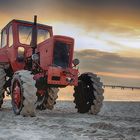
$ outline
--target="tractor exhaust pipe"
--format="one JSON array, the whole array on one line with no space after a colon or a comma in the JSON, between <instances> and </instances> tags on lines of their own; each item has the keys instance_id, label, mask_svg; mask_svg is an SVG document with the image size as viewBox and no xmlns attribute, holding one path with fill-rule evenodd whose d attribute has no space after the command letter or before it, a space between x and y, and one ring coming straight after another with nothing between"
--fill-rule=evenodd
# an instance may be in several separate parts
<instances>
[{"instance_id":1,"label":"tractor exhaust pipe","mask_svg":"<svg viewBox=\"0 0 140 140\"><path fill-rule=\"evenodd\" d=\"M31 44L32 50L32 54L35 54L35 50L37 47L37 15L35 15L34 18L34 23L32 31L32 40Z\"/></svg>"}]
</instances>

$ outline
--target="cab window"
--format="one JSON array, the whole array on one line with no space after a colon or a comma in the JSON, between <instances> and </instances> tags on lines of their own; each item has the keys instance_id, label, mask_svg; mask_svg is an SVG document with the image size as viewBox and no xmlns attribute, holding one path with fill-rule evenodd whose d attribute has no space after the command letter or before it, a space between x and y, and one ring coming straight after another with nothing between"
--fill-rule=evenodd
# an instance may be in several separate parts
<instances>
[{"instance_id":1,"label":"cab window","mask_svg":"<svg viewBox=\"0 0 140 140\"><path fill-rule=\"evenodd\" d=\"M20 43L30 45L31 41L32 31L32 27L28 26L24 26L20 25L19 28L19 39Z\"/></svg>"},{"instance_id":2,"label":"cab window","mask_svg":"<svg viewBox=\"0 0 140 140\"><path fill-rule=\"evenodd\" d=\"M12 26L10 26L9 31L9 46L10 48L13 44L13 35Z\"/></svg>"},{"instance_id":3,"label":"cab window","mask_svg":"<svg viewBox=\"0 0 140 140\"><path fill-rule=\"evenodd\" d=\"M6 46L7 44L7 36L6 29L2 31L1 38L1 46L2 48Z\"/></svg>"},{"instance_id":4,"label":"cab window","mask_svg":"<svg viewBox=\"0 0 140 140\"><path fill-rule=\"evenodd\" d=\"M37 38L38 36L37 41L38 44L44 41L49 38L50 38L50 32L49 34L48 30L42 29L38 29L38 33Z\"/></svg>"},{"instance_id":5,"label":"cab window","mask_svg":"<svg viewBox=\"0 0 140 140\"><path fill-rule=\"evenodd\" d=\"M22 44L30 45L31 44L32 34L32 26L26 26L20 25L19 28L19 42ZM38 28L37 31L37 42L38 44L44 41L49 38L50 38L50 34L48 30L46 29L42 29Z\"/></svg>"}]
</instances>

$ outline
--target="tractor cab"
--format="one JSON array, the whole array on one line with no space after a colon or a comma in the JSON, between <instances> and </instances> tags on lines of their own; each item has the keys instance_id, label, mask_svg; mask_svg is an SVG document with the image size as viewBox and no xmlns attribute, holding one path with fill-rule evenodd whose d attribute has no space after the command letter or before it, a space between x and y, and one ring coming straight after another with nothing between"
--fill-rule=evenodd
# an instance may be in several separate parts
<instances>
[{"instance_id":1,"label":"tractor cab","mask_svg":"<svg viewBox=\"0 0 140 140\"><path fill-rule=\"evenodd\" d=\"M33 22L24 21L20 20L15 20L15 19L13 20L6 25L1 32L1 48L8 47L6 46L11 47L14 45L14 47L23 46L27 45L28 47L31 46L32 37L33 23ZM41 24L37 24L37 44L39 44L43 42L49 38L53 36L52 29L52 27L50 26L45 25Z\"/></svg>"},{"instance_id":2,"label":"tractor cab","mask_svg":"<svg viewBox=\"0 0 140 140\"><path fill-rule=\"evenodd\" d=\"M12 67L14 71L21 69L23 69L25 65L25 59L30 56L32 55L32 48L33 24L35 23L31 22L19 20L15 20L15 19L10 22L2 29L1 34L1 38L0 53L1 59L0 61L7 63L10 61ZM52 27L50 26L45 25L41 24L37 24L37 46L39 46L47 40L53 36Z\"/></svg>"}]
</instances>

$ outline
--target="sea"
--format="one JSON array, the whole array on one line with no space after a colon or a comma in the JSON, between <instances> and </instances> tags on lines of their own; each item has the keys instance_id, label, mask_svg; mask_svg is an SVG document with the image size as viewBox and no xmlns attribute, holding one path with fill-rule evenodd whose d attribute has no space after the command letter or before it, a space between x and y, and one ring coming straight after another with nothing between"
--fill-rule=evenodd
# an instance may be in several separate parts
<instances>
[{"instance_id":1,"label":"sea","mask_svg":"<svg viewBox=\"0 0 140 140\"><path fill-rule=\"evenodd\" d=\"M134 89L135 90L129 89L124 89L116 88L114 89L110 88L106 87L108 88L104 88L104 100L107 101L128 101L133 102L138 101L139 103L140 99L140 90ZM74 92L73 87L65 87L67 88L60 89L58 95L58 100L74 100L73 95Z\"/></svg>"}]
</instances>

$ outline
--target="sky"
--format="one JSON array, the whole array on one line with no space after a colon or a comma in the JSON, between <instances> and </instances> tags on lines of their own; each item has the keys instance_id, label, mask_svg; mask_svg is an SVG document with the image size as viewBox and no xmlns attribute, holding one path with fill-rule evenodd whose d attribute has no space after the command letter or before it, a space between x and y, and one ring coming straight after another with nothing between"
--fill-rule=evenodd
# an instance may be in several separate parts
<instances>
[{"instance_id":1,"label":"sky","mask_svg":"<svg viewBox=\"0 0 140 140\"><path fill-rule=\"evenodd\" d=\"M0 0L0 29L2 29L10 20L15 19L20 19L32 21L33 19L33 15L38 15L38 22L49 25L53 26L54 34L59 34L73 37L75 40L75 57L78 57L80 60L80 68L81 72L91 71L100 75L102 80L106 84L126 85L133 86L140 86L140 15L140 0L23 0Z\"/></svg>"}]
</instances>

